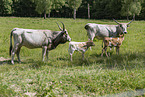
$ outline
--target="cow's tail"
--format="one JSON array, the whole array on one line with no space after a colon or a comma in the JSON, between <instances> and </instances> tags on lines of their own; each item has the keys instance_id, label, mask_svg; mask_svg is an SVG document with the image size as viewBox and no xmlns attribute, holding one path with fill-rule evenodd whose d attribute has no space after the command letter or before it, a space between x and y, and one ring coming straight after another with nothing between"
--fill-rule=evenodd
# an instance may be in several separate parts
<instances>
[{"instance_id":1,"label":"cow's tail","mask_svg":"<svg viewBox=\"0 0 145 97\"><path fill-rule=\"evenodd\" d=\"M10 43L9 54L11 57L12 45L12 35L14 30L15 32L15 30L14 28L11 32L10 37Z\"/></svg>"},{"instance_id":2,"label":"cow's tail","mask_svg":"<svg viewBox=\"0 0 145 97\"><path fill-rule=\"evenodd\" d=\"M85 26L86 31L89 27L89 25L87 23Z\"/></svg>"}]
</instances>

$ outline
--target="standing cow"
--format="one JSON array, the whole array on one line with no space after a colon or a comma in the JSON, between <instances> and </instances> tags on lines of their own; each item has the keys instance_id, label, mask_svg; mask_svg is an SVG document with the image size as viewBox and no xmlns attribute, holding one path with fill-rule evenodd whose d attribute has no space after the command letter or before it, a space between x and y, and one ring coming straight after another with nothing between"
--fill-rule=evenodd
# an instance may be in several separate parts
<instances>
[{"instance_id":1,"label":"standing cow","mask_svg":"<svg viewBox=\"0 0 145 97\"><path fill-rule=\"evenodd\" d=\"M38 30L28 29L15 28L11 31L10 40L10 56L12 57L11 62L13 65L14 63L14 56L16 52L17 57L19 62L21 62L20 59L19 55L21 47L24 46L31 49L38 48L42 48L42 57L44 62L44 59L45 53L48 60L48 51L56 48L59 44L66 43L67 41L71 41L71 39L66 29L65 28L64 24L62 22L63 28L63 30L59 25L58 23L58 26L61 31L42 30ZM14 46L12 49L12 37L13 35L14 42Z\"/></svg>"},{"instance_id":2,"label":"standing cow","mask_svg":"<svg viewBox=\"0 0 145 97\"><path fill-rule=\"evenodd\" d=\"M114 18L114 21L119 25L107 25L101 24L89 23L85 25L85 29L87 30L87 33L89 40L93 40L95 38L103 40L104 37L118 37L121 32L124 32L122 33L127 34L127 28L129 25L134 19L128 23L121 23L117 22Z\"/></svg>"}]
</instances>

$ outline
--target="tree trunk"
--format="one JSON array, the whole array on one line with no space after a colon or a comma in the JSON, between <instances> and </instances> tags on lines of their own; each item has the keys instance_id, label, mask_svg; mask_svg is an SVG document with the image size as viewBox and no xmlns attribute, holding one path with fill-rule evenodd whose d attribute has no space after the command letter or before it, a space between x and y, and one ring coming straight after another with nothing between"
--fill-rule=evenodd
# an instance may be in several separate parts
<instances>
[{"instance_id":1,"label":"tree trunk","mask_svg":"<svg viewBox=\"0 0 145 97\"><path fill-rule=\"evenodd\" d=\"M129 7L127 10L127 21L129 21Z\"/></svg>"},{"instance_id":2,"label":"tree trunk","mask_svg":"<svg viewBox=\"0 0 145 97\"><path fill-rule=\"evenodd\" d=\"M48 18L50 18L50 12L48 15Z\"/></svg>"},{"instance_id":3,"label":"tree trunk","mask_svg":"<svg viewBox=\"0 0 145 97\"><path fill-rule=\"evenodd\" d=\"M90 6L88 2L88 19L90 19Z\"/></svg>"},{"instance_id":4,"label":"tree trunk","mask_svg":"<svg viewBox=\"0 0 145 97\"><path fill-rule=\"evenodd\" d=\"M46 11L44 11L44 19L46 19Z\"/></svg>"},{"instance_id":5,"label":"tree trunk","mask_svg":"<svg viewBox=\"0 0 145 97\"><path fill-rule=\"evenodd\" d=\"M76 8L74 8L74 14L73 19L76 19Z\"/></svg>"},{"instance_id":6,"label":"tree trunk","mask_svg":"<svg viewBox=\"0 0 145 97\"><path fill-rule=\"evenodd\" d=\"M135 20L135 13L133 16L134 22Z\"/></svg>"},{"instance_id":7,"label":"tree trunk","mask_svg":"<svg viewBox=\"0 0 145 97\"><path fill-rule=\"evenodd\" d=\"M129 17L127 13L127 21L129 21Z\"/></svg>"}]
</instances>

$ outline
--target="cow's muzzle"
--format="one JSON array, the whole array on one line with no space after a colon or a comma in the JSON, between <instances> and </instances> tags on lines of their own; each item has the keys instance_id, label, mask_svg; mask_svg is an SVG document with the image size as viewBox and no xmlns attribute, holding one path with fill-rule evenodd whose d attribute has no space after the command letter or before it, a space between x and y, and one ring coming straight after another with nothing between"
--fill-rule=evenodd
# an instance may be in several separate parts
<instances>
[{"instance_id":1,"label":"cow's muzzle","mask_svg":"<svg viewBox=\"0 0 145 97\"><path fill-rule=\"evenodd\" d=\"M69 38L68 40L70 43L71 39L71 38Z\"/></svg>"}]
</instances>

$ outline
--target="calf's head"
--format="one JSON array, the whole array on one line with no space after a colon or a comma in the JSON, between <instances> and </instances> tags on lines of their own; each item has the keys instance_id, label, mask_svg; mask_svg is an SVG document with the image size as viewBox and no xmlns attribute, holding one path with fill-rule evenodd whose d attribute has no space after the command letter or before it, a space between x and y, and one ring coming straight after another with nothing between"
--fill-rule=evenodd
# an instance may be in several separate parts
<instances>
[{"instance_id":1,"label":"calf's head","mask_svg":"<svg viewBox=\"0 0 145 97\"><path fill-rule=\"evenodd\" d=\"M121 32L119 35L120 38L123 38L125 33Z\"/></svg>"},{"instance_id":2,"label":"calf's head","mask_svg":"<svg viewBox=\"0 0 145 97\"><path fill-rule=\"evenodd\" d=\"M95 46L95 45L91 39L90 41L88 41L86 42L87 46L87 47L94 46Z\"/></svg>"}]
</instances>

